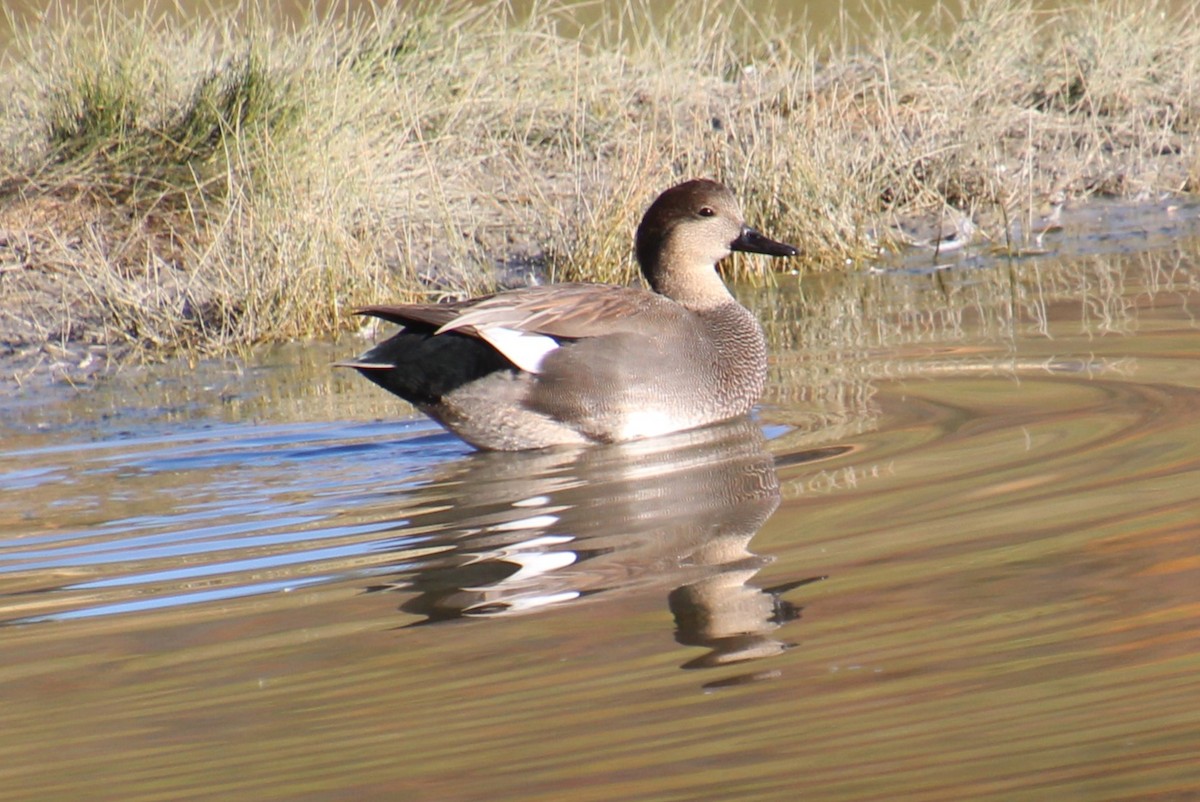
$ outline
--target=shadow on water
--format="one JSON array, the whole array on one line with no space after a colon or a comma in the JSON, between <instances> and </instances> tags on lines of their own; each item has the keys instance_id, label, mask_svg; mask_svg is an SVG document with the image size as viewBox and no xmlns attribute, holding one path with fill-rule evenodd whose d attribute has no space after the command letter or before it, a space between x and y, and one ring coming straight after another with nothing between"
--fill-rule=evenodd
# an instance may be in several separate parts
<instances>
[{"instance_id":1,"label":"shadow on water","mask_svg":"<svg viewBox=\"0 0 1200 802\"><path fill-rule=\"evenodd\" d=\"M585 600L596 595L634 587L665 586L679 644L708 648L708 653L685 662L684 668L714 667L775 655L788 646L771 634L800 613L782 594L814 580L810 577L769 588L756 587L752 579L770 559L750 552L750 541L779 504L779 487L771 455L757 424L743 420L661 439L602 448L521 454L476 454L448 467L412 496L414 504L438 510L422 518L422 526L443 529L427 546L432 554L405 560L395 581L375 587L412 594L399 609L423 618L411 626L514 615ZM843 453L847 448L829 448L792 456L792 463L816 461ZM456 488L470 488L469 495L447 496Z\"/></svg>"},{"instance_id":2,"label":"shadow on water","mask_svg":"<svg viewBox=\"0 0 1200 802\"><path fill-rule=\"evenodd\" d=\"M350 579L370 591L388 591L402 598L400 611L421 618L402 627L513 616L636 589L659 588L675 619L677 642L709 651L684 663L685 669L721 666L776 655L789 646L772 633L800 615L798 607L782 595L816 578L802 578L762 589L752 579L771 559L751 552L750 541L776 508L780 497L774 462L758 423L740 420L655 440L591 449L557 449L528 453L474 453L429 467L462 448L447 436L395 425L319 428L267 427L226 440L222 431L145 439L113 456L103 444L34 450L27 457L84 456L83 476L136 479L162 488L179 506L170 512L122 517L84 532L57 531L3 542L1 607L9 626L160 610L300 589ZM269 490L235 478L207 485L208 496L187 501L192 475L217 471L243 472L274 473ZM6 472L5 484L35 490L68 474L65 466ZM836 446L791 453L788 465L818 463L851 450ZM335 467L328 494L311 478ZM768 673L718 679L716 687L772 675ZM378 470L390 473L381 485Z\"/></svg>"}]
</instances>

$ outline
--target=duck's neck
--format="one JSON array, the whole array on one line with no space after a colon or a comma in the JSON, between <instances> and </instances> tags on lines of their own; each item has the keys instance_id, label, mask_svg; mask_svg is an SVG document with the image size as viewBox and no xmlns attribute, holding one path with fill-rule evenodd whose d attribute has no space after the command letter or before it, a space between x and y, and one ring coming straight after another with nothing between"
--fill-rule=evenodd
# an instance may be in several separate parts
<instances>
[{"instance_id":1,"label":"duck's neck","mask_svg":"<svg viewBox=\"0 0 1200 802\"><path fill-rule=\"evenodd\" d=\"M738 305L712 263L702 268L678 269L660 263L652 266L645 274L654 291L693 311L709 310L730 304Z\"/></svg>"}]
</instances>

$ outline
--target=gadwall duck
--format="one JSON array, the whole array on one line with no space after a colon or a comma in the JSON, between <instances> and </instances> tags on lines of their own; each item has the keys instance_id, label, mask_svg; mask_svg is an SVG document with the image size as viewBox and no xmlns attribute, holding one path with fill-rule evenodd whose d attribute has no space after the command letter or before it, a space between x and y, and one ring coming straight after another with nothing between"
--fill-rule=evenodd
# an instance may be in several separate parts
<instances>
[{"instance_id":1,"label":"gadwall duck","mask_svg":"<svg viewBox=\"0 0 1200 802\"><path fill-rule=\"evenodd\" d=\"M694 179L664 191L647 210L636 233L636 257L651 289L580 283L533 286L453 303L368 306L355 311L402 325L401 331L344 365L356 369L373 382L409 402L473 446L485 450L525 450L557 445L620 442L694 428L747 413L761 396L766 376L766 344L759 321L733 298L714 266L734 250L777 256L795 256L795 247L771 240L745 224L734 194L720 182Z\"/></svg>"}]
</instances>

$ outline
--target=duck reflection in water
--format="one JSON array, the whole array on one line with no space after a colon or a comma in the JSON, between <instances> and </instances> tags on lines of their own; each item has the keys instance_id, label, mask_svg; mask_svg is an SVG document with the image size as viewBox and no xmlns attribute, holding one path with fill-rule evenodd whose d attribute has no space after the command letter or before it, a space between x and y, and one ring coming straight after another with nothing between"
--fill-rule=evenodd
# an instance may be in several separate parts
<instances>
[{"instance_id":1,"label":"duck reflection in water","mask_svg":"<svg viewBox=\"0 0 1200 802\"><path fill-rule=\"evenodd\" d=\"M421 544L424 556L406 560L399 580L373 589L413 593L399 609L424 617L411 626L520 614L629 589L664 584L676 623L677 642L710 650L684 664L685 669L720 666L776 655L790 645L775 638L775 629L799 616L799 609L781 596L811 578L763 589L750 582L771 559L749 551L750 541L775 510L781 498L773 461L758 427L745 419L660 438L598 448L554 450L516 454L478 454L459 462L422 491L426 507L441 508L421 517L422 528L445 526L441 534ZM752 674L716 684L758 678Z\"/></svg>"}]
</instances>

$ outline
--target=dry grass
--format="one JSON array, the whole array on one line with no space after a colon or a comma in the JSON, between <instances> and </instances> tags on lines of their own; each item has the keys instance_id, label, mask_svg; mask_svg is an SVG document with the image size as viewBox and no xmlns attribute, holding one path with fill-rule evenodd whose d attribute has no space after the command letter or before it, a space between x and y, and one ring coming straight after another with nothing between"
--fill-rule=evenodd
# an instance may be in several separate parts
<instances>
[{"instance_id":1,"label":"dry grass","mask_svg":"<svg viewBox=\"0 0 1200 802\"><path fill-rule=\"evenodd\" d=\"M631 280L631 228L654 193L683 177L709 174L735 186L752 221L803 248L810 268L834 266L947 232L1015 249L1061 201L1098 194L1137 198L1200 188L1200 27L1194 11L1172 12L1162 3L1095 4L1043 15L1026 3L972 1L945 34L923 20L900 26L890 19L830 42L811 42L802 28L748 23L736 7L714 3L650 22L637 1L632 1L580 41L557 32L569 9L551 4L518 21L501 9L426 5L310 20L293 32L274 32L257 18L179 23L103 10L87 18L63 16L20 32L16 57L0 71L0 306L10 351L83 342L96 351L218 351L258 342L333 333L355 325L348 308L379 299L464 294L531 279Z\"/></svg>"}]
</instances>

